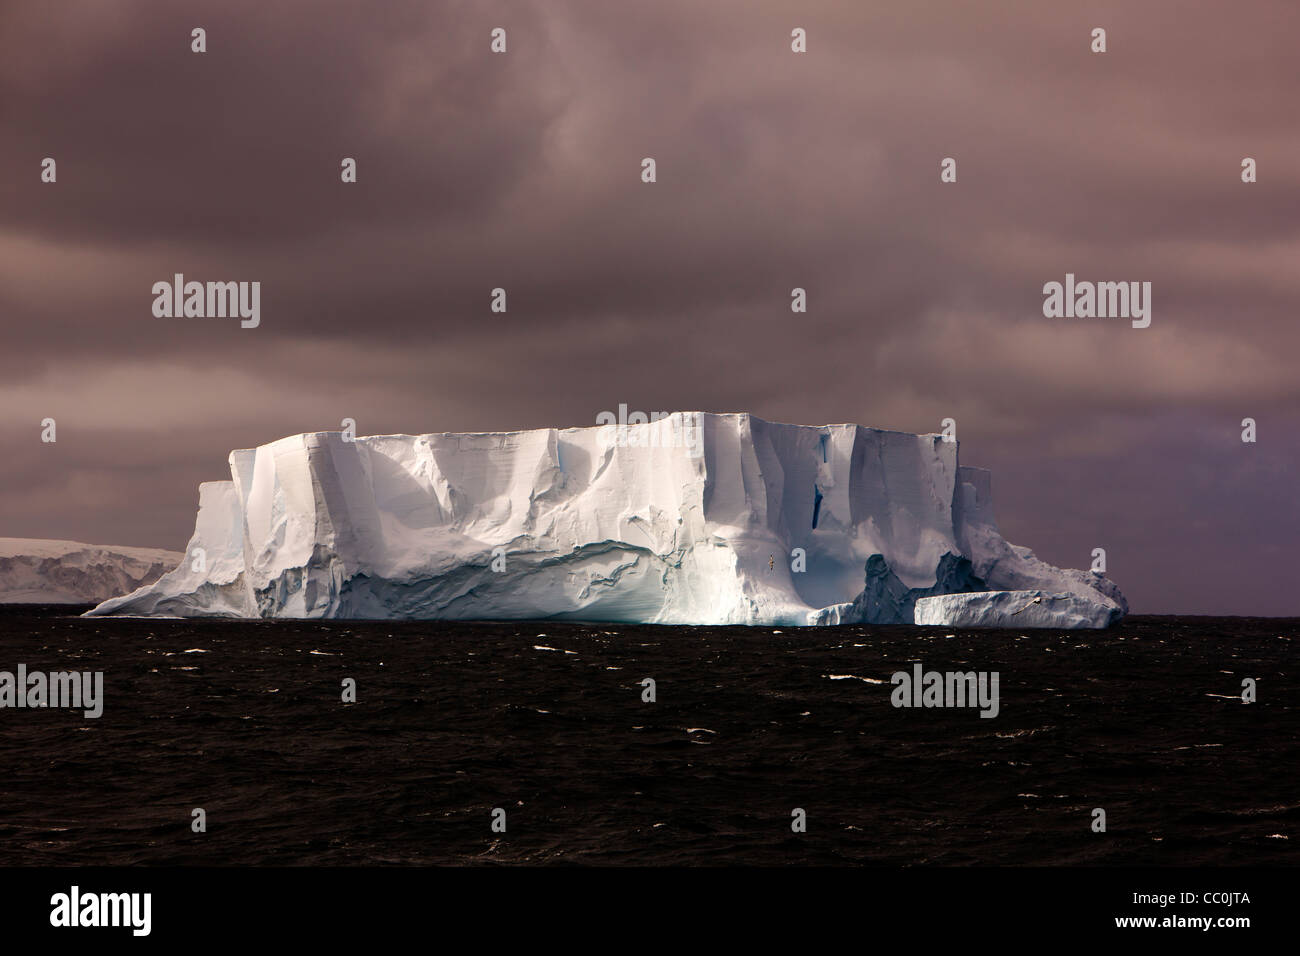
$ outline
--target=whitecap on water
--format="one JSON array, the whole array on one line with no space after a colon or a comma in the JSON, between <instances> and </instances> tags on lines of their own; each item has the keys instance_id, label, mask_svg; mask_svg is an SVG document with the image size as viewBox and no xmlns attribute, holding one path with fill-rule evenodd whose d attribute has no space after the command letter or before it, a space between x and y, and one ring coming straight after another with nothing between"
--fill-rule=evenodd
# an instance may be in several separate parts
<instances>
[{"instance_id":1,"label":"whitecap on water","mask_svg":"<svg viewBox=\"0 0 1300 956\"><path fill-rule=\"evenodd\" d=\"M855 679L864 682L874 684L884 684L885 680L862 677L857 675L845 674L831 674L823 676L833 680Z\"/></svg>"}]
</instances>

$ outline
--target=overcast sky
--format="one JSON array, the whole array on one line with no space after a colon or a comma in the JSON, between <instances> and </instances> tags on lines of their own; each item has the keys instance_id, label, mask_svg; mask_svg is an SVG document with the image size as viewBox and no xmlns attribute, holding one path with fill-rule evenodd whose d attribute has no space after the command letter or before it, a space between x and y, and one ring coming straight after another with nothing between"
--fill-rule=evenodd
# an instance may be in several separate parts
<instances>
[{"instance_id":1,"label":"overcast sky","mask_svg":"<svg viewBox=\"0 0 1300 956\"><path fill-rule=\"evenodd\" d=\"M1300 320L1300 9L1294 1L777 3L758 0L331 2L73 0L0 6L0 534L182 549L192 529L199 481L228 478L227 452L356 418L360 434L590 425L604 409L748 411L773 420L816 424L850 422L928 433L955 418L963 462L993 469L995 506L1005 536L1059 565L1086 568L1098 546L1137 613L1300 614L1295 551L1300 522ZM180 272L190 279L262 282L261 326L243 330L237 319L155 318L151 285ZM1083 280L1152 282L1152 323L1043 317L1043 285L1069 273ZM357 158L358 183L340 182L342 157ZM508 313L489 311L492 288L507 289ZM1258 183L1241 182L1242 157L1258 160ZM790 312L793 287L807 289L808 313ZM939 182L942 158L957 160L957 183ZM1258 443L1241 442L1242 418L1258 420ZM40 442L43 418L57 419L57 444ZM57 183L40 182L42 158L57 160ZM1091 53L1093 27L1107 29L1107 53ZM207 53L191 53L192 28L207 30ZM494 27L507 30L507 53L490 52ZM657 183L641 182L642 158L656 159ZM807 53L791 52L793 28L807 30Z\"/></svg>"}]
</instances>

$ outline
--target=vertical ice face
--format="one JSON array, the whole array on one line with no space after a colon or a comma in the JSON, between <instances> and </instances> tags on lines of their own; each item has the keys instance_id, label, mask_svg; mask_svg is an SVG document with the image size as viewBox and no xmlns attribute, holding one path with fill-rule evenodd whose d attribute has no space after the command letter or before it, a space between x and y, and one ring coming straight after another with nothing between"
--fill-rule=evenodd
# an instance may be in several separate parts
<instances>
[{"instance_id":1,"label":"vertical ice face","mask_svg":"<svg viewBox=\"0 0 1300 956\"><path fill-rule=\"evenodd\" d=\"M243 541L243 512L233 481L204 482L200 486L200 501L195 530L178 564L154 583L121 597L110 598L88 613L94 615L121 614L139 616L256 616L256 609L245 586L245 559Z\"/></svg>"},{"instance_id":2,"label":"vertical ice face","mask_svg":"<svg viewBox=\"0 0 1300 956\"><path fill-rule=\"evenodd\" d=\"M957 467L957 444L926 436L843 425L817 427L771 423L747 414L678 413L650 424L495 433L369 437L346 442L340 433L300 434L230 456L232 481L204 484L191 548L210 555L205 572L183 565L153 586L105 603L92 613L290 617L565 618L676 624L804 624L909 614L917 596L967 584L971 566L1006 582L1068 584L1105 599L1082 572L1060 572L1002 541L992 521L986 473ZM900 597L868 612L860 599L869 588Z\"/></svg>"}]
</instances>

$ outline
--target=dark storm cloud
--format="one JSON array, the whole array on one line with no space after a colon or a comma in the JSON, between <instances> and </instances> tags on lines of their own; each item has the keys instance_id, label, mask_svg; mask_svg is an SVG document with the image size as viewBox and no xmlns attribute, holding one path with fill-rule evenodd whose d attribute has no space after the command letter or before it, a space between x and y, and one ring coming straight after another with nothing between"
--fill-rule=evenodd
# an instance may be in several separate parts
<instances>
[{"instance_id":1,"label":"dark storm cloud","mask_svg":"<svg viewBox=\"0 0 1300 956\"><path fill-rule=\"evenodd\" d=\"M495 429L591 423L604 408L744 410L786 422L852 421L927 432L956 417L965 461L992 467L1007 535L1057 562L1081 567L1099 545L1138 610L1299 611L1280 572L1279 540L1300 521L1291 488L1297 453L1300 137L1291 118L1300 65L1293 53L1300 16L1290 2L794 4L742 2L429 2L9 4L0 14L0 445L9 451L0 533L180 547L191 527L197 479L225 477L225 452L356 417L363 432ZM246 331L229 319L154 319L150 286L178 271L193 279L262 281L262 326ZM1043 319L1041 286L1064 277L1153 282L1154 323ZM1239 421L1259 419L1261 443L1242 446ZM57 418L60 443L40 445L38 422ZM1239 182L1242 156L1259 160L1260 182ZM358 159L359 183L338 182L342 157ZM1208 596L1199 579L1211 565L1228 583ZM809 314L789 312L792 287L808 289ZM508 290L509 313L488 312L490 289ZM489 53L489 30L508 30L509 53ZM42 157L58 160L59 183L38 182ZM1089 52L1092 27L1107 27L1109 53ZM958 183L938 182L942 157L958 159ZM808 29L809 53L789 52L792 27ZM208 53L188 51L193 26L208 30ZM657 159L658 183L639 182L643 156Z\"/></svg>"}]
</instances>

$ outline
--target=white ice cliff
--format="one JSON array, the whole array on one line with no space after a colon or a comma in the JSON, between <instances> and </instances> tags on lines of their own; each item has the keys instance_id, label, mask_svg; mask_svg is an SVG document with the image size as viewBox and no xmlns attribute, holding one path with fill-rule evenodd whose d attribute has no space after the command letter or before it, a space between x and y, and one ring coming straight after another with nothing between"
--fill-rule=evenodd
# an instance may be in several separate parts
<instances>
[{"instance_id":1,"label":"white ice cliff","mask_svg":"<svg viewBox=\"0 0 1300 956\"><path fill-rule=\"evenodd\" d=\"M778 625L913 622L913 608L924 597L954 592L1025 589L1068 594L1099 609L1092 620L1117 618L1128 610L1118 587L1096 574L1056 569L1002 539L993 520L988 472L958 466L955 441L851 425L809 426L771 423L747 414L676 413L651 423L496 433L377 436L348 440L340 433L306 433L230 454L231 480L202 484L196 529L180 566L153 585L103 603L90 614L315 618L567 619L612 622ZM1081 626L1052 620L1040 614L1037 626Z\"/></svg>"},{"instance_id":2,"label":"white ice cliff","mask_svg":"<svg viewBox=\"0 0 1300 956\"><path fill-rule=\"evenodd\" d=\"M0 538L0 603L97 603L128 590L152 583L180 562L183 555L173 551L139 548L100 546L68 541L12 538Z\"/></svg>"}]
</instances>

